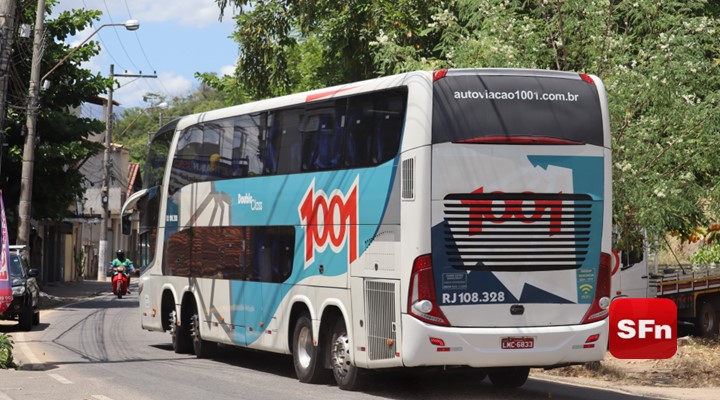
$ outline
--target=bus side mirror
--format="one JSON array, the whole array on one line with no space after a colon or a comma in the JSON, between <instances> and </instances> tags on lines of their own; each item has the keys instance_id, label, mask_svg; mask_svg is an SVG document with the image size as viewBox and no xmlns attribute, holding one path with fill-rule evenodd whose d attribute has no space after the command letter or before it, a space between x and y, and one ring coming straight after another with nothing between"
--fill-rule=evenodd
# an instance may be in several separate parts
<instances>
[{"instance_id":1,"label":"bus side mirror","mask_svg":"<svg viewBox=\"0 0 720 400\"><path fill-rule=\"evenodd\" d=\"M122 230L122 234L127 235L129 235L131 231L131 216L132 215L128 214L127 215L123 215L121 220Z\"/></svg>"}]
</instances>

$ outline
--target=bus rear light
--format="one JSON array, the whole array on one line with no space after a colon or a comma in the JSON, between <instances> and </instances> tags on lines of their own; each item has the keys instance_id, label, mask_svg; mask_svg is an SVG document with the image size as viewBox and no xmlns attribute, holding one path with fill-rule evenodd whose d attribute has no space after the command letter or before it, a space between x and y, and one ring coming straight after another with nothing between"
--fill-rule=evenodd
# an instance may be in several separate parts
<instances>
[{"instance_id":1,"label":"bus rear light","mask_svg":"<svg viewBox=\"0 0 720 400\"><path fill-rule=\"evenodd\" d=\"M594 343L598 341L600 337L600 334L593 334L588 337L585 343L587 344Z\"/></svg>"},{"instance_id":2,"label":"bus rear light","mask_svg":"<svg viewBox=\"0 0 720 400\"><path fill-rule=\"evenodd\" d=\"M584 81L593 85L595 85L595 83L594 81L589 75L585 74L579 74L580 78Z\"/></svg>"},{"instance_id":3,"label":"bus rear light","mask_svg":"<svg viewBox=\"0 0 720 400\"><path fill-rule=\"evenodd\" d=\"M439 80L443 78L447 75L448 71L447 69L440 69L442 70L438 70L433 73L433 80L435 81Z\"/></svg>"},{"instance_id":4,"label":"bus rear light","mask_svg":"<svg viewBox=\"0 0 720 400\"><path fill-rule=\"evenodd\" d=\"M595 290L595 295L591 305L584 317L582 323L585 324L606 319L609 313L610 297L611 275L612 257L609 253L601 253L597 280Z\"/></svg>"},{"instance_id":5,"label":"bus rear light","mask_svg":"<svg viewBox=\"0 0 720 400\"><path fill-rule=\"evenodd\" d=\"M595 342L599 341L600 336L599 334L595 334L590 336L586 339L585 345L584 343L583 348L587 349L596 347L595 346Z\"/></svg>"},{"instance_id":6,"label":"bus rear light","mask_svg":"<svg viewBox=\"0 0 720 400\"><path fill-rule=\"evenodd\" d=\"M408 301L408 313L414 317L424 322L435 325L446 326L450 326L449 322L437 303L435 289L431 255L428 254L417 257L414 262L410 282Z\"/></svg>"},{"instance_id":7,"label":"bus rear light","mask_svg":"<svg viewBox=\"0 0 720 400\"><path fill-rule=\"evenodd\" d=\"M489 136L464 139L455 141L452 143L475 144L506 144L529 145L579 145L583 143L566 139L538 136L510 136L498 135L496 136Z\"/></svg>"},{"instance_id":8,"label":"bus rear light","mask_svg":"<svg viewBox=\"0 0 720 400\"><path fill-rule=\"evenodd\" d=\"M445 343L443 339L432 337L429 338L431 344L437 346L445 346Z\"/></svg>"}]
</instances>

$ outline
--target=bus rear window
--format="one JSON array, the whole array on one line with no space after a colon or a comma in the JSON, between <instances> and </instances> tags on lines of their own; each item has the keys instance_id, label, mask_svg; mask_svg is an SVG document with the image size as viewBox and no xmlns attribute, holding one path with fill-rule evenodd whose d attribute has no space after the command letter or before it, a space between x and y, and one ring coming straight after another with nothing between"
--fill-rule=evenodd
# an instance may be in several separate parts
<instances>
[{"instance_id":1,"label":"bus rear window","mask_svg":"<svg viewBox=\"0 0 720 400\"><path fill-rule=\"evenodd\" d=\"M603 127L600 103L596 86L579 78L542 76L512 75L491 75L474 72L467 72L458 74L450 74L434 82L433 112L433 143L455 142L478 143L556 144L573 143L603 146ZM533 140L534 138L555 140ZM509 138L505 142L500 138Z\"/></svg>"}]
</instances>

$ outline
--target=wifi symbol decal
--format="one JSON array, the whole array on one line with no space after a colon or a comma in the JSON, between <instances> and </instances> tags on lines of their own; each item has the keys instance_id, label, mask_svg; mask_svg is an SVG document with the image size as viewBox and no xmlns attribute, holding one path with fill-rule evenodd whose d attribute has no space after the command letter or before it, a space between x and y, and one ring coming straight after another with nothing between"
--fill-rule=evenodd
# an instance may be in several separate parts
<instances>
[{"instance_id":1,"label":"wifi symbol decal","mask_svg":"<svg viewBox=\"0 0 720 400\"><path fill-rule=\"evenodd\" d=\"M579 288L585 296L586 295L591 291L592 291L593 287L591 284L590 284L582 284L584 285L580 285Z\"/></svg>"}]
</instances>

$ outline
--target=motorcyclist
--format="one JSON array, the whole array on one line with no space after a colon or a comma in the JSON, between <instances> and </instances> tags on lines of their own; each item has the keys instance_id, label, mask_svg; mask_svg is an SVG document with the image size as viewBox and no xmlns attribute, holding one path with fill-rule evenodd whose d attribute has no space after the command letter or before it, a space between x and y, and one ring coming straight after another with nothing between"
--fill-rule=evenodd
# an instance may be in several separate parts
<instances>
[{"instance_id":1,"label":"motorcyclist","mask_svg":"<svg viewBox=\"0 0 720 400\"><path fill-rule=\"evenodd\" d=\"M129 287L130 285L130 276L131 272L136 271L133 263L130 259L125 257L124 251L122 249L118 249L116 253L117 258L112 261L111 267L114 272L116 268L120 266L124 266L127 274L128 282L128 288L127 292L130 293Z\"/></svg>"}]
</instances>

